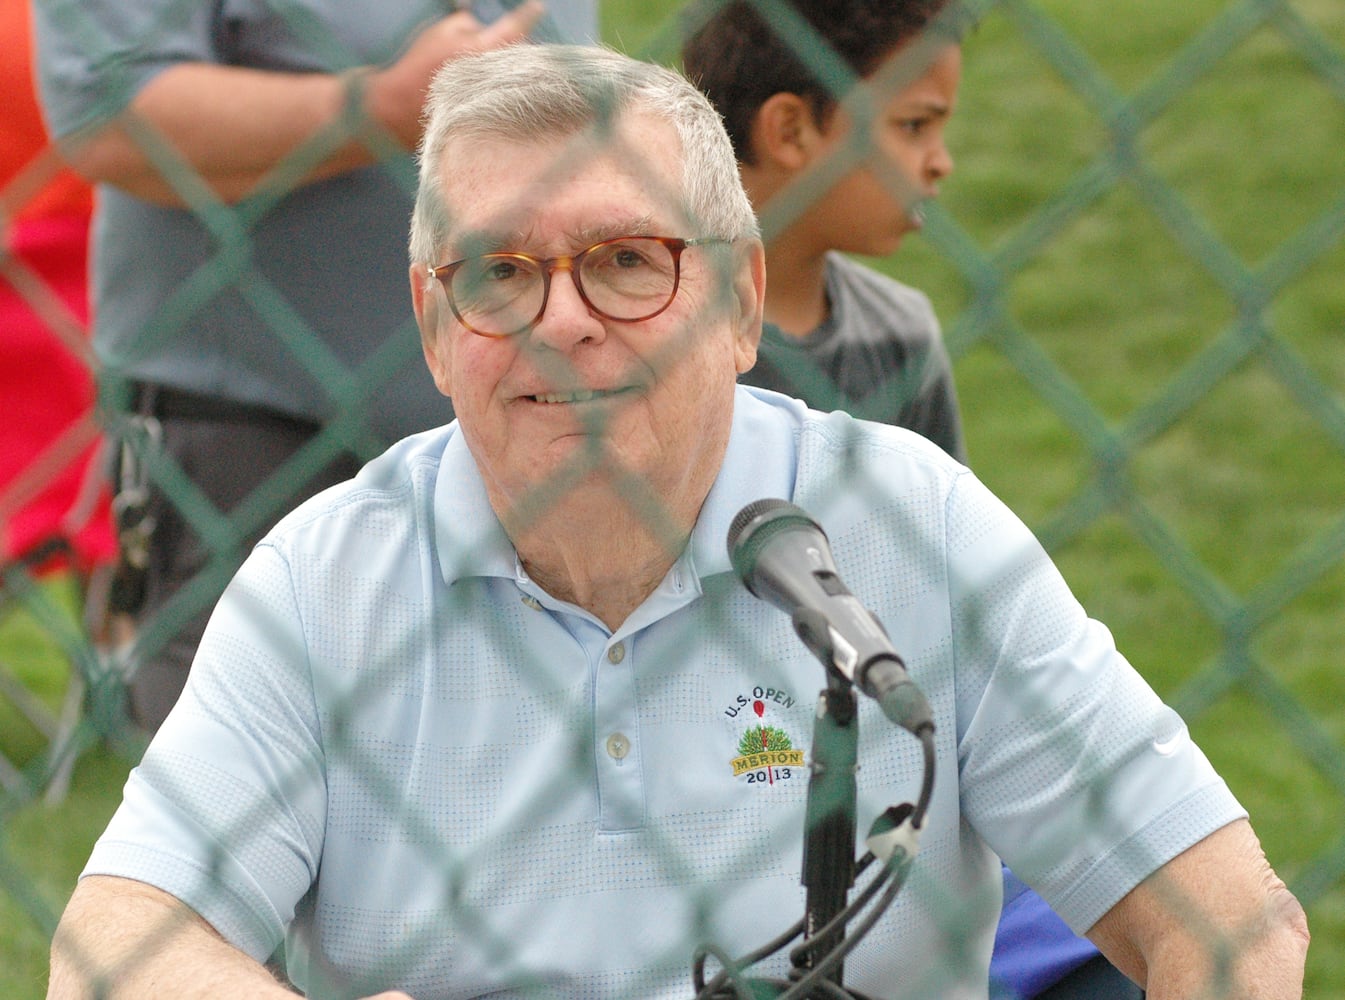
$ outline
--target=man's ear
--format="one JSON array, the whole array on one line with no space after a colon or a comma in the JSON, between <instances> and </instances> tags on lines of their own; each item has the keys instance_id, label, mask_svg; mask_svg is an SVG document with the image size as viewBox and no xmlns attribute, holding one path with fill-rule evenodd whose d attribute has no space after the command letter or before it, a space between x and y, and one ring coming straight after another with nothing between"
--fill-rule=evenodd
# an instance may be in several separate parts
<instances>
[{"instance_id":1,"label":"man's ear","mask_svg":"<svg viewBox=\"0 0 1345 1000\"><path fill-rule=\"evenodd\" d=\"M409 277L414 311L424 344L436 339L438 328L438 304L434 287L435 281L425 265L414 264L409 267Z\"/></svg>"},{"instance_id":2,"label":"man's ear","mask_svg":"<svg viewBox=\"0 0 1345 1000\"><path fill-rule=\"evenodd\" d=\"M803 170L811 163L822 136L810 106L804 98L790 92L781 92L773 95L760 106L752 122L751 139L758 166L769 166L793 173Z\"/></svg>"},{"instance_id":3,"label":"man's ear","mask_svg":"<svg viewBox=\"0 0 1345 1000\"><path fill-rule=\"evenodd\" d=\"M763 244L757 240L745 240L735 249L734 292L737 303L737 309L734 351L737 372L741 374L751 369L755 363L763 325L766 278L766 261Z\"/></svg>"},{"instance_id":4,"label":"man's ear","mask_svg":"<svg viewBox=\"0 0 1345 1000\"><path fill-rule=\"evenodd\" d=\"M437 282L424 265L414 264L408 269L414 313L421 335L423 352L428 367L440 392L446 396L451 396L450 367L448 361L448 346L439 334L439 297L442 293Z\"/></svg>"}]
</instances>

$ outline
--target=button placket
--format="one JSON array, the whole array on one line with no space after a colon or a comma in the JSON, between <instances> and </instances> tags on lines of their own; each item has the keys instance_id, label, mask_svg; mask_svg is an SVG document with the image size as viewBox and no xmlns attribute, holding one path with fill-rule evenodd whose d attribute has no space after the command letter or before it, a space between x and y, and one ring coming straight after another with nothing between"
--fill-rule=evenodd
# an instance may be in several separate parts
<instances>
[{"instance_id":1,"label":"button placket","mask_svg":"<svg viewBox=\"0 0 1345 1000\"><path fill-rule=\"evenodd\" d=\"M645 801L642 771L634 656L635 650L630 636L617 639L608 635L606 646L596 651L595 733L600 807L599 829L610 832L634 829L644 823Z\"/></svg>"},{"instance_id":2,"label":"button placket","mask_svg":"<svg viewBox=\"0 0 1345 1000\"><path fill-rule=\"evenodd\" d=\"M628 755L631 749L631 742L624 732L617 731L610 734L605 741L605 748L610 758L618 763L622 762ZM626 651L624 642L616 641L609 646L606 653L606 659L610 665L619 665L624 661Z\"/></svg>"}]
</instances>

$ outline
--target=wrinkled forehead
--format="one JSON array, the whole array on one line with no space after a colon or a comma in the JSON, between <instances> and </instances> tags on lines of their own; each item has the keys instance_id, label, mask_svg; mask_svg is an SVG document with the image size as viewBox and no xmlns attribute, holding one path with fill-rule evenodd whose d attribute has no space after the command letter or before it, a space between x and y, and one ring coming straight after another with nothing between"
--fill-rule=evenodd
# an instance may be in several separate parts
<instances>
[{"instance_id":1,"label":"wrinkled forehead","mask_svg":"<svg viewBox=\"0 0 1345 1000\"><path fill-rule=\"evenodd\" d=\"M570 244L617 235L693 235L694 225L685 202L681 145L675 129L669 122L649 115L633 114L568 135L520 138L488 134L453 137L446 142L439 167L445 214L447 251L462 254L503 249L530 251L552 244Z\"/></svg>"}]
</instances>

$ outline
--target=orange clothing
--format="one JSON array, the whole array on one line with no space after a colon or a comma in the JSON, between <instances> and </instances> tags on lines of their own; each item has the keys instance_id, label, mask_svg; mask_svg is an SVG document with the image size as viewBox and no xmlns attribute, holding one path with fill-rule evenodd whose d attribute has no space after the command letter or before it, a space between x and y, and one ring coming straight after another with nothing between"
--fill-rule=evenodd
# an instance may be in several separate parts
<instances>
[{"instance_id":1,"label":"orange clothing","mask_svg":"<svg viewBox=\"0 0 1345 1000\"><path fill-rule=\"evenodd\" d=\"M62 165L51 149L36 97L32 68L30 0L0 0L0 38L3 42L3 56L0 60L0 137L0 209L13 220L44 216L71 214L88 216L92 206L91 187L67 167Z\"/></svg>"}]
</instances>

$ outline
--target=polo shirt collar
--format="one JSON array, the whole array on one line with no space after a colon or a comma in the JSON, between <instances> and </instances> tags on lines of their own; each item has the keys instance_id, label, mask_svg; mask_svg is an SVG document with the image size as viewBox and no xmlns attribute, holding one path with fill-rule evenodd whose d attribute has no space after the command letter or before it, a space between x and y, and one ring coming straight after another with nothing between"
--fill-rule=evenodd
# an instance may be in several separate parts
<instances>
[{"instance_id":1,"label":"polo shirt collar","mask_svg":"<svg viewBox=\"0 0 1345 1000\"><path fill-rule=\"evenodd\" d=\"M722 468L706 499L692 534L690 549L695 576L702 579L732 570L727 550L727 534L735 516L747 504L763 498L793 499L797 466L798 434L805 408L795 400L776 393L739 385L736 391L732 429Z\"/></svg>"},{"instance_id":2,"label":"polo shirt collar","mask_svg":"<svg viewBox=\"0 0 1345 1000\"><path fill-rule=\"evenodd\" d=\"M432 508L433 527L439 567L444 580L449 586L464 577L480 576L515 577L516 552L489 502L484 482L456 419L449 426L449 435L442 452L435 481Z\"/></svg>"}]
</instances>

